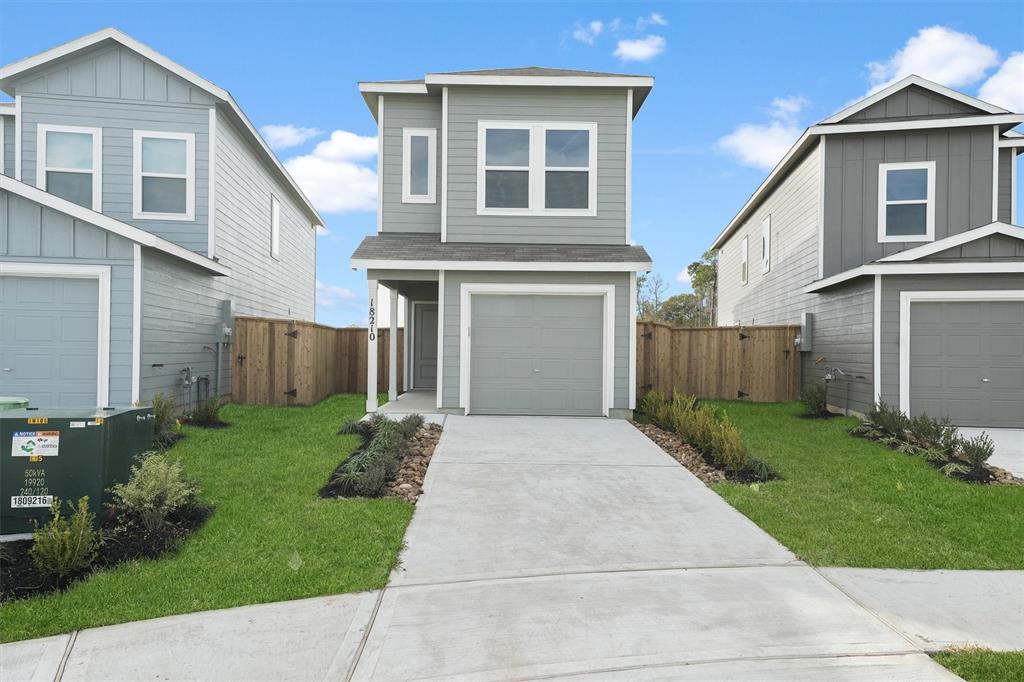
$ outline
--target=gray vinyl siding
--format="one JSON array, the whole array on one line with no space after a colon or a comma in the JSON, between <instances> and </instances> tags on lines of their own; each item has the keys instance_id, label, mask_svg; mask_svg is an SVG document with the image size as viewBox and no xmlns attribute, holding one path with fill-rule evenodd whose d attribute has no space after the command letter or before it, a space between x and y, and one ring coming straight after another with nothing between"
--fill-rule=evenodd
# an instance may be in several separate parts
<instances>
[{"instance_id":1,"label":"gray vinyl siding","mask_svg":"<svg viewBox=\"0 0 1024 682\"><path fill-rule=\"evenodd\" d=\"M111 277L109 387L109 402L113 405L131 404L132 360L133 243L127 239L5 191L0 191L0 262L23 262L98 265L110 266Z\"/></svg>"},{"instance_id":2,"label":"gray vinyl siding","mask_svg":"<svg viewBox=\"0 0 1024 682\"><path fill-rule=\"evenodd\" d=\"M630 298L629 273L524 272L479 272L445 271L443 303L443 329L442 408L459 408L461 303L461 284L468 283L592 284L615 285L614 383L614 408L619 409L629 409L629 370Z\"/></svg>"},{"instance_id":3,"label":"gray vinyl siding","mask_svg":"<svg viewBox=\"0 0 1024 682\"><path fill-rule=\"evenodd\" d=\"M0 116L2 122L3 146L2 157L3 174L9 177L15 177L15 117L8 115Z\"/></svg>"},{"instance_id":4,"label":"gray vinyl siding","mask_svg":"<svg viewBox=\"0 0 1024 682\"><path fill-rule=\"evenodd\" d=\"M966 114L982 114L987 113L952 99L916 86L911 86L897 92L846 118L843 122L866 121L876 121L884 119L896 119L934 117L945 117Z\"/></svg>"},{"instance_id":5,"label":"gray vinyl siding","mask_svg":"<svg viewBox=\"0 0 1024 682\"><path fill-rule=\"evenodd\" d=\"M1013 188L1012 177L1013 165L1015 161L1015 149L999 149L997 192L998 192L997 215L997 220L1007 223L1012 223L1012 196Z\"/></svg>"},{"instance_id":6,"label":"gray vinyl siding","mask_svg":"<svg viewBox=\"0 0 1024 682\"><path fill-rule=\"evenodd\" d=\"M441 233L441 184L443 133L441 117L442 102L440 96L412 95L386 95L384 109L384 132L382 169L383 195L383 212L382 231L433 233ZM403 128L432 128L437 130L436 141L437 146L436 201L431 203L402 203L403 141Z\"/></svg>"},{"instance_id":7,"label":"gray vinyl siding","mask_svg":"<svg viewBox=\"0 0 1024 682\"><path fill-rule=\"evenodd\" d=\"M824 210L824 276L827 277L877 259L919 246L920 242L878 243L878 166L884 162L931 161L936 162L935 203L935 239L939 240L992 222L993 162L993 130L990 126L903 133L871 133L828 136L825 147Z\"/></svg>"},{"instance_id":8,"label":"gray vinyl siding","mask_svg":"<svg viewBox=\"0 0 1024 682\"><path fill-rule=\"evenodd\" d=\"M1024 260L1024 240L1010 237L1000 234L996 234L985 238L975 240L959 246L953 247L920 259L923 262L978 261L989 261Z\"/></svg>"},{"instance_id":9,"label":"gray vinyl siding","mask_svg":"<svg viewBox=\"0 0 1024 682\"><path fill-rule=\"evenodd\" d=\"M802 352L802 386L822 382L827 367L837 368L846 374L829 385L828 400L834 407L864 414L874 403L873 388L873 332L874 278L861 278L855 281L816 296L813 306L807 311L813 313L812 352Z\"/></svg>"},{"instance_id":10,"label":"gray vinyl siding","mask_svg":"<svg viewBox=\"0 0 1024 682\"><path fill-rule=\"evenodd\" d=\"M253 147L223 114L218 111L216 136L217 152L215 195L215 256L233 272L230 277L216 279L220 292L234 297L238 314L305 320L314 319L316 256L316 232L304 209L295 201L292 194L262 164ZM271 194L277 197L281 205L280 250L278 259L271 257Z\"/></svg>"},{"instance_id":11,"label":"gray vinyl siding","mask_svg":"<svg viewBox=\"0 0 1024 682\"><path fill-rule=\"evenodd\" d=\"M882 277L881 322L881 395L884 402L899 406L900 292L905 291L951 291L974 290L1024 290L1024 274L944 274L940 275L906 275Z\"/></svg>"},{"instance_id":12,"label":"gray vinyl siding","mask_svg":"<svg viewBox=\"0 0 1024 682\"><path fill-rule=\"evenodd\" d=\"M207 225L209 149L208 144L209 106L183 103L157 103L64 95L22 94L22 181L37 185L37 124L53 124L102 128L102 213L162 237L199 253L207 254L208 229ZM195 134L195 219L190 221L170 221L133 218L133 130L191 133Z\"/></svg>"},{"instance_id":13,"label":"gray vinyl siding","mask_svg":"<svg viewBox=\"0 0 1024 682\"><path fill-rule=\"evenodd\" d=\"M817 278L818 265L817 240L820 176L820 155L816 146L793 169L719 250L718 269L719 294L717 311L719 324L726 326L741 323L747 325L798 324L802 313L809 310L815 299L814 295L803 293L802 288ZM761 221L771 215L771 266L768 274L761 271ZM744 237L748 238L749 268L748 282L744 285L741 280L741 250Z\"/></svg>"},{"instance_id":14,"label":"gray vinyl siding","mask_svg":"<svg viewBox=\"0 0 1024 682\"><path fill-rule=\"evenodd\" d=\"M582 88L451 87L448 98L448 133L447 239L451 241L473 241L505 243L626 244L626 127L628 123L626 89ZM478 124L480 120L503 120L596 122L598 126L597 195L597 215L590 217L547 216L477 216L477 156Z\"/></svg>"}]
</instances>

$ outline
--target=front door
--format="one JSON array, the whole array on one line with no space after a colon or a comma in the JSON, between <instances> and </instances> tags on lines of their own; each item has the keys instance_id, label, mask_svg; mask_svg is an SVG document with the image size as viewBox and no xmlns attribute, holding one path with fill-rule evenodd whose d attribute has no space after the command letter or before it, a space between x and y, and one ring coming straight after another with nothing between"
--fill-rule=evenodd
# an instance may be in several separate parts
<instances>
[{"instance_id":1,"label":"front door","mask_svg":"<svg viewBox=\"0 0 1024 682\"><path fill-rule=\"evenodd\" d=\"M413 336L413 388L418 389L431 389L436 388L437 371L437 321L438 311L436 303L424 304L416 303L414 307Z\"/></svg>"}]
</instances>

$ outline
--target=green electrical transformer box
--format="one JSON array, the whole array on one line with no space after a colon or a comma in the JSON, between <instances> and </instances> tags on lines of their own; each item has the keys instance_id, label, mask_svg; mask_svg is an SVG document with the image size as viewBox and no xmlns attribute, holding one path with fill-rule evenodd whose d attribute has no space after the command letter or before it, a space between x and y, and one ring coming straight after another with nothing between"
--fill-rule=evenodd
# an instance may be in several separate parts
<instances>
[{"instance_id":1,"label":"green electrical transformer box","mask_svg":"<svg viewBox=\"0 0 1024 682\"><path fill-rule=\"evenodd\" d=\"M152 408L27 408L0 412L0 535L22 534L34 531L34 521L44 524L50 516L49 508L55 496L65 503L89 495L89 507L98 520L102 518L103 504L110 500L109 488L116 483L126 481L136 456L152 448Z\"/></svg>"}]
</instances>

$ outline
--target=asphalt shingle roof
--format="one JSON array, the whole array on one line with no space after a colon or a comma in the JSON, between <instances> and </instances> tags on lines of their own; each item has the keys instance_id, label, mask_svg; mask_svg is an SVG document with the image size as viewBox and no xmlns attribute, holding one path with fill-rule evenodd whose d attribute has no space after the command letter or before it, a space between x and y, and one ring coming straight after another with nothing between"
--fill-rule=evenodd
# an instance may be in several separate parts
<instances>
[{"instance_id":1,"label":"asphalt shingle roof","mask_svg":"<svg viewBox=\"0 0 1024 682\"><path fill-rule=\"evenodd\" d=\"M461 242L441 242L439 235L404 233L383 233L365 237L352 255L355 260L462 261L602 263L650 263L651 259L643 247L627 245L526 244Z\"/></svg>"}]
</instances>

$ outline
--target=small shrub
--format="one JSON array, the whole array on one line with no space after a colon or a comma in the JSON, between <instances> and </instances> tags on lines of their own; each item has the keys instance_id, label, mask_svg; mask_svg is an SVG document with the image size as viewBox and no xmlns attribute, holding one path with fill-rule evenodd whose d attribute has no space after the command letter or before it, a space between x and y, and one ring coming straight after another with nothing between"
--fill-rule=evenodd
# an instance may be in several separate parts
<instances>
[{"instance_id":1,"label":"small shrub","mask_svg":"<svg viewBox=\"0 0 1024 682\"><path fill-rule=\"evenodd\" d=\"M384 493L388 482L394 479L404 458L409 452L409 440L423 422L419 415L409 415L400 422L392 421L381 415L375 415L369 419L359 422L349 421L341 427L338 434L360 434L364 440L363 445L340 464L320 493L324 497L344 496L378 497Z\"/></svg>"},{"instance_id":2,"label":"small shrub","mask_svg":"<svg viewBox=\"0 0 1024 682\"><path fill-rule=\"evenodd\" d=\"M961 457L969 463L975 469L981 469L994 452L994 441L985 433L976 437L967 439L961 439L959 443Z\"/></svg>"},{"instance_id":3,"label":"small shrub","mask_svg":"<svg viewBox=\"0 0 1024 682\"><path fill-rule=\"evenodd\" d=\"M166 522L168 515L192 502L197 492L197 487L185 478L181 463L162 453L145 453L139 457L139 463L131 467L129 482L117 484L110 489L115 499L115 506L137 517L149 532L160 530Z\"/></svg>"},{"instance_id":4,"label":"small shrub","mask_svg":"<svg viewBox=\"0 0 1024 682\"><path fill-rule=\"evenodd\" d=\"M219 426L223 424L219 417L219 411L222 406L219 396L212 396L199 402L193 410L190 416L190 421L195 424L202 426Z\"/></svg>"},{"instance_id":5,"label":"small shrub","mask_svg":"<svg viewBox=\"0 0 1024 682\"><path fill-rule=\"evenodd\" d=\"M410 414L397 423L397 428L402 437L408 439L414 437L419 428L423 425L424 421L423 417L417 414Z\"/></svg>"},{"instance_id":6,"label":"small shrub","mask_svg":"<svg viewBox=\"0 0 1024 682\"><path fill-rule=\"evenodd\" d=\"M799 397L804 406L806 415L817 418L828 417L831 413L828 408L827 399L827 385L823 383L815 383L802 390Z\"/></svg>"},{"instance_id":7,"label":"small shrub","mask_svg":"<svg viewBox=\"0 0 1024 682\"><path fill-rule=\"evenodd\" d=\"M866 416L868 421L882 434L903 439L909 427L909 420L903 412L896 408L889 405L883 401L879 401L868 412Z\"/></svg>"},{"instance_id":8,"label":"small shrub","mask_svg":"<svg viewBox=\"0 0 1024 682\"><path fill-rule=\"evenodd\" d=\"M51 506L51 518L45 525L35 530L30 555L38 571L60 584L88 569L96 558L102 539L101 535L94 527L94 515L88 510L89 496L84 496L76 503L68 502L71 513L70 519L61 513L61 501L55 498Z\"/></svg>"},{"instance_id":9,"label":"small shrub","mask_svg":"<svg viewBox=\"0 0 1024 682\"><path fill-rule=\"evenodd\" d=\"M158 392L152 399L153 417L153 429L154 439L160 439L164 434L168 433L174 423L174 412L176 408L175 402L172 398L165 396L162 392Z\"/></svg>"}]
</instances>

